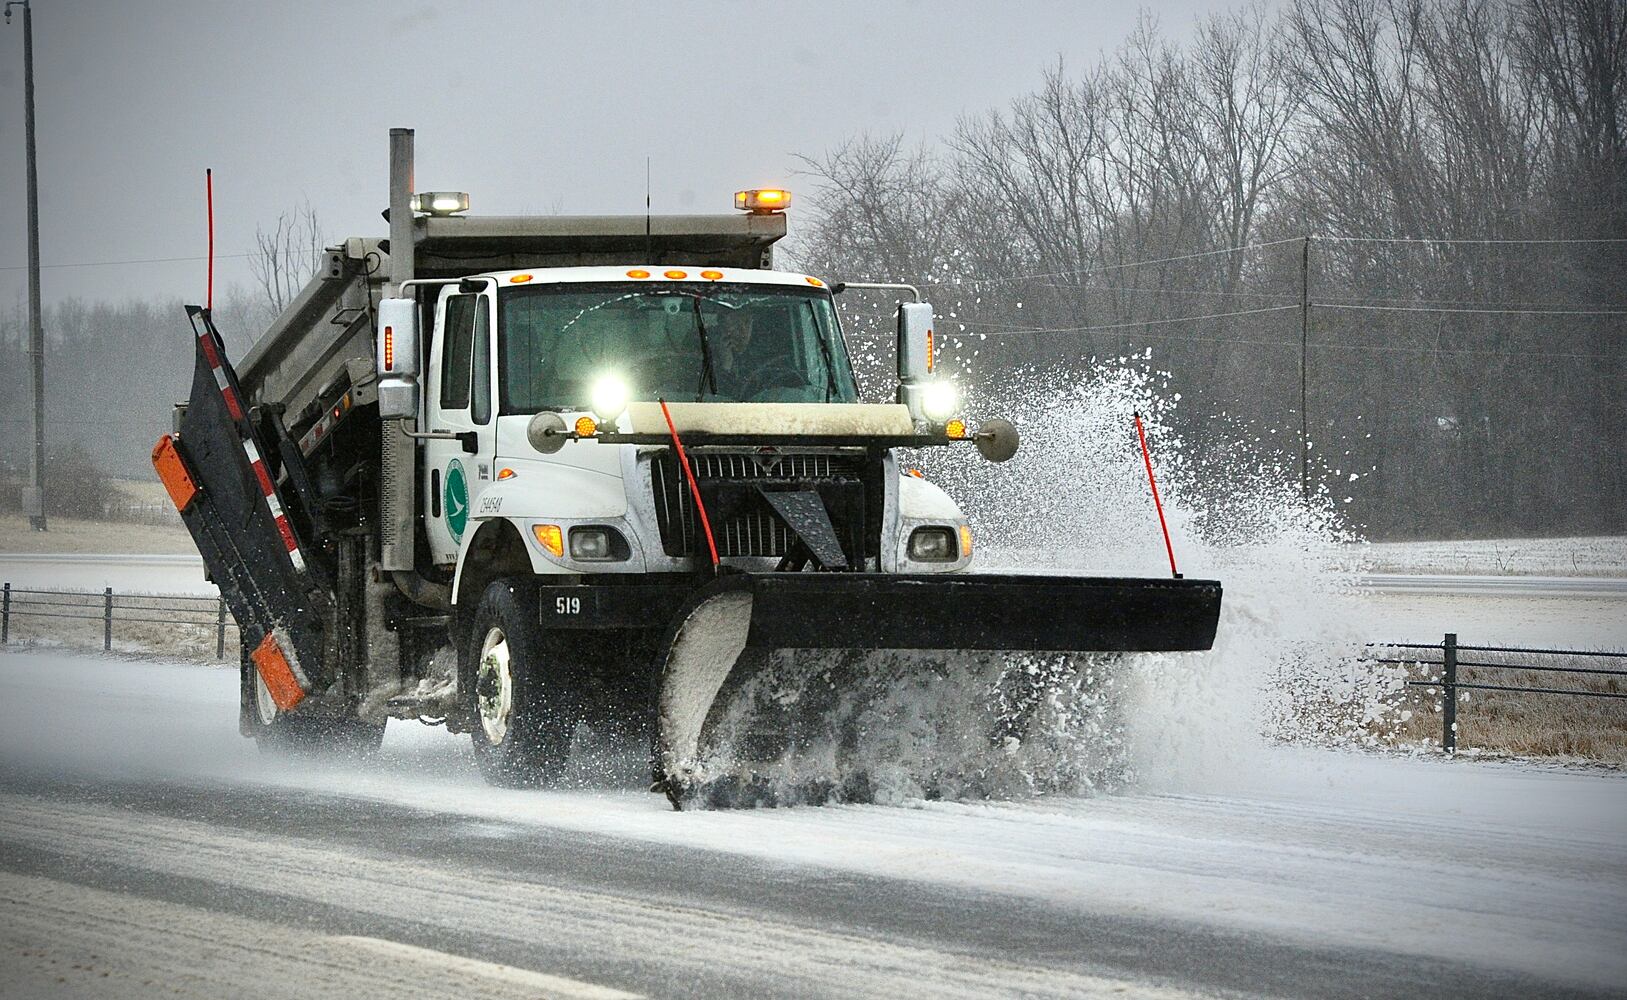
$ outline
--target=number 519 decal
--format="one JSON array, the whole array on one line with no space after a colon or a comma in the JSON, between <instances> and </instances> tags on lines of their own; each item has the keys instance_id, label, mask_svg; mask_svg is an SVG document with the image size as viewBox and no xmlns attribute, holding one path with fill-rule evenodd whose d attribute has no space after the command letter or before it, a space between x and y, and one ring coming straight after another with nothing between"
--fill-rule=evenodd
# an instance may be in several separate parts
<instances>
[{"instance_id":1,"label":"number 519 decal","mask_svg":"<svg viewBox=\"0 0 1627 1000\"><path fill-rule=\"evenodd\" d=\"M555 599L555 611L557 615L576 615L581 613L581 597L566 597L562 596Z\"/></svg>"}]
</instances>

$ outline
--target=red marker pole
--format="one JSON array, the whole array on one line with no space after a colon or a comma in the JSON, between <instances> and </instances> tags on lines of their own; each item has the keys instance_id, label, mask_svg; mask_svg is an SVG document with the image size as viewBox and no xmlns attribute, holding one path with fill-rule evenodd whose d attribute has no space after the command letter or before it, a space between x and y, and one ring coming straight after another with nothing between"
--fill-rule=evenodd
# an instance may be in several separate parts
<instances>
[{"instance_id":1,"label":"red marker pole","mask_svg":"<svg viewBox=\"0 0 1627 1000\"><path fill-rule=\"evenodd\" d=\"M1150 454L1140 412L1136 411L1133 416L1154 501L1161 527L1173 578L1180 579L1181 575L1177 570L1169 533L1150 459Z\"/></svg>"},{"instance_id":2,"label":"red marker pole","mask_svg":"<svg viewBox=\"0 0 1627 1000\"><path fill-rule=\"evenodd\" d=\"M212 169L206 169L206 202L208 245L207 279L206 294L206 306L212 313L212 299L214 260L214 232L212 182Z\"/></svg>"},{"instance_id":3,"label":"red marker pole","mask_svg":"<svg viewBox=\"0 0 1627 1000\"><path fill-rule=\"evenodd\" d=\"M715 573L719 567L719 558L708 516L689 462L667 405L664 399L659 399L659 403L670 432L674 446L686 476L692 497L696 505L708 546L711 562Z\"/></svg>"}]
</instances>

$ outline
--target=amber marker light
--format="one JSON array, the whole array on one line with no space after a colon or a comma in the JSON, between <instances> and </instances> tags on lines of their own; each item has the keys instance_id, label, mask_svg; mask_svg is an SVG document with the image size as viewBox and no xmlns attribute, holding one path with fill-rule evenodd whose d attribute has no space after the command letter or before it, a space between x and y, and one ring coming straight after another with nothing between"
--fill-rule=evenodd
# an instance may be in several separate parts
<instances>
[{"instance_id":1,"label":"amber marker light","mask_svg":"<svg viewBox=\"0 0 1627 1000\"><path fill-rule=\"evenodd\" d=\"M765 214L784 211L791 203L791 193L783 189L755 189L736 192L734 208L758 214Z\"/></svg>"},{"instance_id":2,"label":"amber marker light","mask_svg":"<svg viewBox=\"0 0 1627 1000\"><path fill-rule=\"evenodd\" d=\"M967 524L963 524L959 526L959 534L961 546L961 553L962 557L970 556L973 551L973 536L971 527Z\"/></svg>"},{"instance_id":3,"label":"amber marker light","mask_svg":"<svg viewBox=\"0 0 1627 1000\"><path fill-rule=\"evenodd\" d=\"M502 468L496 475L496 481L503 482L515 478L517 474L512 468Z\"/></svg>"},{"instance_id":4,"label":"amber marker light","mask_svg":"<svg viewBox=\"0 0 1627 1000\"><path fill-rule=\"evenodd\" d=\"M626 277L637 279L646 279L650 277L651 272L641 269L634 269L626 272Z\"/></svg>"},{"instance_id":5,"label":"amber marker light","mask_svg":"<svg viewBox=\"0 0 1627 1000\"><path fill-rule=\"evenodd\" d=\"M961 440L966 438L967 428L964 420L957 418L947 422L945 426L945 433L948 438L952 439Z\"/></svg>"},{"instance_id":6,"label":"amber marker light","mask_svg":"<svg viewBox=\"0 0 1627 1000\"><path fill-rule=\"evenodd\" d=\"M665 278L673 280L679 280L687 278L687 272L680 270L668 270L662 273Z\"/></svg>"},{"instance_id":7,"label":"amber marker light","mask_svg":"<svg viewBox=\"0 0 1627 1000\"><path fill-rule=\"evenodd\" d=\"M722 272L715 270L705 270L699 273L701 278L711 281L721 280L723 276Z\"/></svg>"},{"instance_id":8,"label":"amber marker light","mask_svg":"<svg viewBox=\"0 0 1627 1000\"><path fill-rule=\"evenodd\" d=\"M824 282L818 278L810 276L805 276L805 281L812 286L817 287L824 287Z\"/></svg>"},{"instance_id":9,"label":"amber marker light","mask_svg":"<svg viewBox=\"0 0 1627 1000\"><path fill-rule=\"evenodd\" d=\"M597 424L591 416L583 415L578 418L575 422L574 429L577 436L585 438L594 436L597 431Z\"/></svg>"},{"instance_id":10,"label":"amber marker light","mask_svg":"<svg viewBox=\"0 0 1627 1000\"><path fill-rule=\"evenodd\" d=\"M564 550L563 533L559 525L551 524L534 524L532 530L537 541L549 552L556 557L563 557Z\"/></svg>"},{"instance_id":11,"label":"amber marker light","mask_svg":"<svg viewBox=\"0 0 1627 1000\"><path fill-rule=\"evenodd\" d=\"M509 279L511 283L522 284L531 281L533 277L530 273L514 275Z\"/></svg>"}]
</instances>

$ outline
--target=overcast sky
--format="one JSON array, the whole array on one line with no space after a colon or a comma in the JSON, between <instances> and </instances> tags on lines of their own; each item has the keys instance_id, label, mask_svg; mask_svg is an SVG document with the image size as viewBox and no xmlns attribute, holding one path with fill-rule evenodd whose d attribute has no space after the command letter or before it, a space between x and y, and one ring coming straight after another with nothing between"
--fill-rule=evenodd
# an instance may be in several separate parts
<instances>
[{"instance_id":1,"label":"overcast sky","mask_svg":"<svg viewBox=\"0 0 1627 1000\"><path fill-rule=\"evenodd\" d=\"M1138 14L1132 4L976 2L840 3L528 3L112 2L33 0L45 298L203 297L202 261L74 267L52 265L200 256L205 250L204 168L216 171L217 287L250 279L242 254L253 246L255 228L308 199L329 237L385 234L388 127L417 129L417 188L469 190L475 214L642 212L646 155L652 160L654 212L728 211L733 190L746 186L809 187L795 175L797 154L818 154L855 133L905 131L913 140L941 137L961 115L995 107L1036 86L1043 68L1058 58L1082 67L1123 40ZM22 41L21 18L0 31L0 306L8 313L26 289ZM1232 0L1180 0L1153 6L1169 35L1186 36L1195 18Z\"/></svg>"}]
</instances>

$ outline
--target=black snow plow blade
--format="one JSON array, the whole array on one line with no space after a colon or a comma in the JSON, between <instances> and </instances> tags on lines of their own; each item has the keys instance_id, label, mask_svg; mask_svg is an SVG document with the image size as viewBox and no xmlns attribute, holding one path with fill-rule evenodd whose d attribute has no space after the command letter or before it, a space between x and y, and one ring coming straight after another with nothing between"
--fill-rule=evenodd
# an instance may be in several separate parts
<instances>
[{"instance_id":1,"label":"black snow plow blade","mask_svg":"<svg viewBox=\"0 0 1627 1000\"><path fill-rule=\"evenodd\" d=\"M840 573L783 573L727 576L695 593L678 615L665 643L658 708L657 782L680 809L705 779L698 769L708 728L725 701L719 694L743 682L735 666L749 650L943 650L999 652L1143 652L1208 650L1216 637L1222 590L1217 581L1174 579L1092 578L1027 575L912 575Z\"/></svg>"},{"instance_id":2,"label":"black snow plow blade","mask_svg":"<svg viewBox=\"0 0 1627 1000\"><path fill-rule=\"evenodd\" d=\"M161 437L153 452L153 462L195 542L211 580L217 584L239 627L242 644L280 710L291 710L308 695L326 686L324 616L332 610L324 572L308 563L295 513L303 508L293 484L304 478L297 453L270 438L259 428L207 309L187 306L194 332L195 364L190 397L176 434ZM288 472L285 485L277 486L278 470Z\"/></svg>"}]
</instances>

